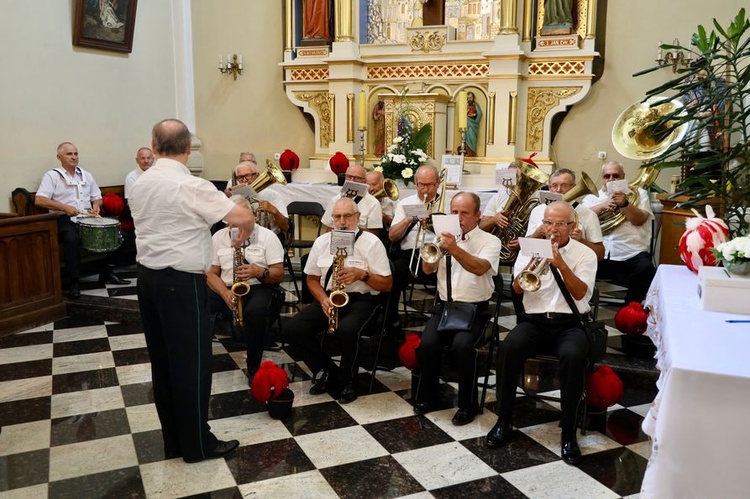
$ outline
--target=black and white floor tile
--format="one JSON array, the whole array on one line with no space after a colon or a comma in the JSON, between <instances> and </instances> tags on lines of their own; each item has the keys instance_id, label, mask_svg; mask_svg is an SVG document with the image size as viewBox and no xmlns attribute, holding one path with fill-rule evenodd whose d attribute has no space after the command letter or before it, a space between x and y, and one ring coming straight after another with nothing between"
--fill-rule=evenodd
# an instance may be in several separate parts
<instances>
[{"instance_id":1,"label":"black and white floor tile","mask_svg":"<svg viewBox=\"0 0 750 499\"><path fill-rule=\"evenodd\" d=\"M344 406L327 395L309 396L309 371L284 351L267 351L265 356L293 373L294 406L291 417L281 421L270 418L265 406L255 401L248 391L243 348L226 341L214 343L214 369L210 416L211 428L220 439L239 439L240 449L226 458L186 465L181 459L164 460L159 424L153 401L147 350L139 325L70 318L0 339L0 498L76 497L278 497L292 494L302 497L519 497L542 498L637 497L651 445L639 427L656 390L628 385L622 401L603 414L591 416L590 430L578 439L585 457L579 467L566 466L560 459L557 407L519 394L514 425L518 427L516 438L503 449L491 450L483 446L483 438L495 422L494 391L490 391L484 412L471 424L461 427L451 425L456 386L447 382L442 388L441 411L415 416L411 404L411 372L402 367L378 373L372 392L368 394L369 373L361 370L360 398ZM83 284L83 294L135 300L135 280L128 286L102 286L94 281ZM501 331L507 331L516 322L511 309L502 309ZM615 308L604 305L599 316L610 321ZM135 278L135 274L124 272L122 277Z\"/></svg>"}]
</instances>

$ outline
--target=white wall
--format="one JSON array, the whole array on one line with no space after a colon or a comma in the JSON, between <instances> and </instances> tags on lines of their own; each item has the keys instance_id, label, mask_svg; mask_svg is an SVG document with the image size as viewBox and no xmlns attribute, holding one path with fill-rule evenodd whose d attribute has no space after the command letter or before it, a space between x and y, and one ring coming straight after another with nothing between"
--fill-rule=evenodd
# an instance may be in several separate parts
<instances>
[{"instance_id":1,"label":"white wall","mask_svg":"<svg viewBox=\"0 0 750 499\"><path fill-rule=\"evenodd\" d=\"M100 185L122 184L125 176L135 165L135 153L140 146L149 146L151 126L161 119L175 116L175 74L173 56L171 5L170 0L147 0L138 3L132 54L123 54L72 46L73 1L53 0L14 1L3 0L0 18L0 149L3 157L0 163L0 211L11 211L10 194L15 187L23 187L35 192L44 171L59 165L55 157L57 143L70 140L78 146L82 167L91 170Z\"/></svg>"}]
</instances>

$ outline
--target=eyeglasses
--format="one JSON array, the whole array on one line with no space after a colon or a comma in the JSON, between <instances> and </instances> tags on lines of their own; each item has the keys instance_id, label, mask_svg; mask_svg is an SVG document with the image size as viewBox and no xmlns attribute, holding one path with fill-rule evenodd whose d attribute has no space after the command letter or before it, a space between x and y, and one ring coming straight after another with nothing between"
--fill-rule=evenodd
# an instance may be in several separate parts
<instances>
[{"instance_id":1,"label":"eyeglasses","mask_svg":"<svg viewBox=\"0 0 750 499\"><path fill-rule=\"evenodd\" d=\"M236 180L239 182L247 182L251 179L256 177L260 174L256 172L254 173L250 173L243 175L236 175Z\"/></svg>"},{"instance_id":2,"label":"eyeglasses","mask_svg":"<svg viewBox=\"0 0 750 499\"><path fill-rule=\"evenodd\" d=\"M616 174L604 174L602 175L603 179L618 179L621 177L620 174L614 173Z\"/></svg>"},{"instance_id":3,"label":"eyeglasses","mask_svg":"<svg viewBox=\"0 0 750 499\"><path fill-rule=\"evenodd\" d=\"M358 213L346 213L344 214L333 214L332 217L333 220L349 221L350 220L356 215L358 215Z\"/></svg>"},{"instance_id":4,"label":"eyeglasses","mask_svg":"<svg viewBox=\"0 0 750 499\"><path fill-rule=\"evenodd\" d=\"M563 228L574 223L575 222L556 221L548 220L544 219L546 220L542 220L542 224L546 227L552 227L553 225L557 228Z\"/></svg>"},{"instance_id":5,"label":"eyeglasses","mask_svg":"<svg viewBox=\"0 0 750 499\"><path fill-rule=\"evenodd\" d=\"M565 189L565 188L573 186L575 184L565 183L558 183L560 184L555 183L557 184L552 184L549 186L551 190L552 189L558 190L559 189Z\"/></svg>"},{"instance_id":6,"label":"eyeglasses","mask_svg":"<svg viewBox=\"0 0 750 499\"><path fill-rule=\"evenodd\" d=\"M427 183L420 182L416 182L416 186L419 188L428 188L437 185L435 182Z\"/></svg>"},{"instance_id":7,"label":"eyeglasses","mask_svg":"<svg viewBox=\"0 0 750 499\"><path fill-rule=\"evenodd\" d=\"M346 175L345 178L346 180L363 183L366 181L366 178L361 176L350 175Z\"/></svg>"}]
</instances>

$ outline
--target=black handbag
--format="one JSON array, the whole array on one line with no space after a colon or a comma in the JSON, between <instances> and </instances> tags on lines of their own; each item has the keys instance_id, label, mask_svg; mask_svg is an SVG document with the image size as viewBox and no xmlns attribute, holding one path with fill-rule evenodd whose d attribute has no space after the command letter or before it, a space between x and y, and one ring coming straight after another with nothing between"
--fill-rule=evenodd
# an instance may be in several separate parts
<instances>
[{"instance_id":1,"label":"black handbag","mask_svg":"<svg viewBox=\"0 0 750 499\"><path fill-rule=\"evenodd\" d=\"M608 330L603 322L584 319L579 312L574 301L557 270L553 265L550 265L550 269L566 301L576 317L579 319L586 334L589 345L588 360L590 366L602 361L606 353L608 333Z\"/></svg>"},{"instance_id":2,"label":"black handbag","mask_svg":"<svg viewBox=\"0 0 750 499\"><path fill-rule=\"evenodd\" d=\"M449 254L446 258L447 292L447 300L443 305L439 322L437 328L437 332L447 332L466 331L472 328L476 314L477 308L477 304L464 302L456 302L452 300L451 289L451 257Z\"/></svg>"}]
</instances>

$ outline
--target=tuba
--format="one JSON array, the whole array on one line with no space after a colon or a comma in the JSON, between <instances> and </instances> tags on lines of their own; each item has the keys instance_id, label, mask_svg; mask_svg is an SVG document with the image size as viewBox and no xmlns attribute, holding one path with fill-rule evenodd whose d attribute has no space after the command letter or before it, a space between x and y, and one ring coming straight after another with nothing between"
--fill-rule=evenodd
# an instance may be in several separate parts
<instances>
[{"instance_id":1,"label":"tuba","mask_svg":"<svg viewBox=\"0 0 750 499\"><path fill-rule=\"evenodd\" d=\"M338 309L347 305L349 301L349 297L345 290L345 285L339 281L339 274L343 267L347 256L347 252L345 248L339 247L336 251L334 258L331 282L332 291L329 296L329 300L332 304L329 308L329 324L327 334L334 334L338 327Z\"/></svg>"},{"instance_id":2,"label":"tuba","mask_svg":"<svg viewBox=\"0 0 750 499\"><path fill-rule=\"evenodd\" d=\"M502 242L500 257L500 262L512 262L517 257L517 251L509 250L508 243L525 235L531 212L539 203L538 199L532 196L540 187L548 181L548 175L537 168L516 160L515 165L521 174L519 181L510 192L510 196L504 207L503 212L509 220L509 224L506 228L493 227L490 233L500 238Z\"/></svg>"},{"instance_id":3,"label":"tuba","mask_svg":"<svg viewBox=\"0 0 750 499\"><path fill-rule=\"evenodd\" d=\"M389 179L385 179L383 183L383 188L373 194L374 197L380 201L385 197L387 197L393 201L398 201L400 193L396 184L393 180Z\"/></svg>"},{"instance_id":4,"label":"tuba","mask_svg":"<svg viewBox=\"0 0 750 499\"><path fill-rule=\"evenodd\" d=\"M235 308L233 312L233 320L235 325L239 327L244 327L244 322L242 302L241 298L249 293L250 289L250 285L246 282L239 279L238 274L239 267L244 264L245 261L242 247L234 249L233 258L233 283L231 287L231 292L235 300Z\"/></svg>"},{"instance_id":5,"label":"tuba","mask_svg":"<svg viewBox=\"0 0 750 499\"><path fill-rule=\"evenodd\" d=\"M249 186L257 193L261 192L269 186L275 183L282 185L286 185L286 180L281 169L270 160L266 159L266 170L257 177ZM257 210L258 198L251 198L250 203L257 208L253 210L256 216L258 224L266 228L270 226L271 221L267 213L262 210Z\"/></svg>"},{"instance_id":6,"label":"tuba","mask_svg":"<svg viewBox=\"0 0 750 499\"><path fill-rule=\"evenodd\" d=\"M663 96L656 96L630 106L621 113L613 126L611 134L613 145L620 154L630 159L645 161L660 157L674 144L683 140L689 128L689 122L679 123L678 119L684 105L678 100L672 100ZM630 191L627 196L628 202L637 206L640 201L639 188L647 189L656 181L659 171L654 165L641 169L635 180L629 184ZM608 234L624 222L626 218L619 209L601 211L599 218L603 234Z\"/></svg>"}]
</instances>

